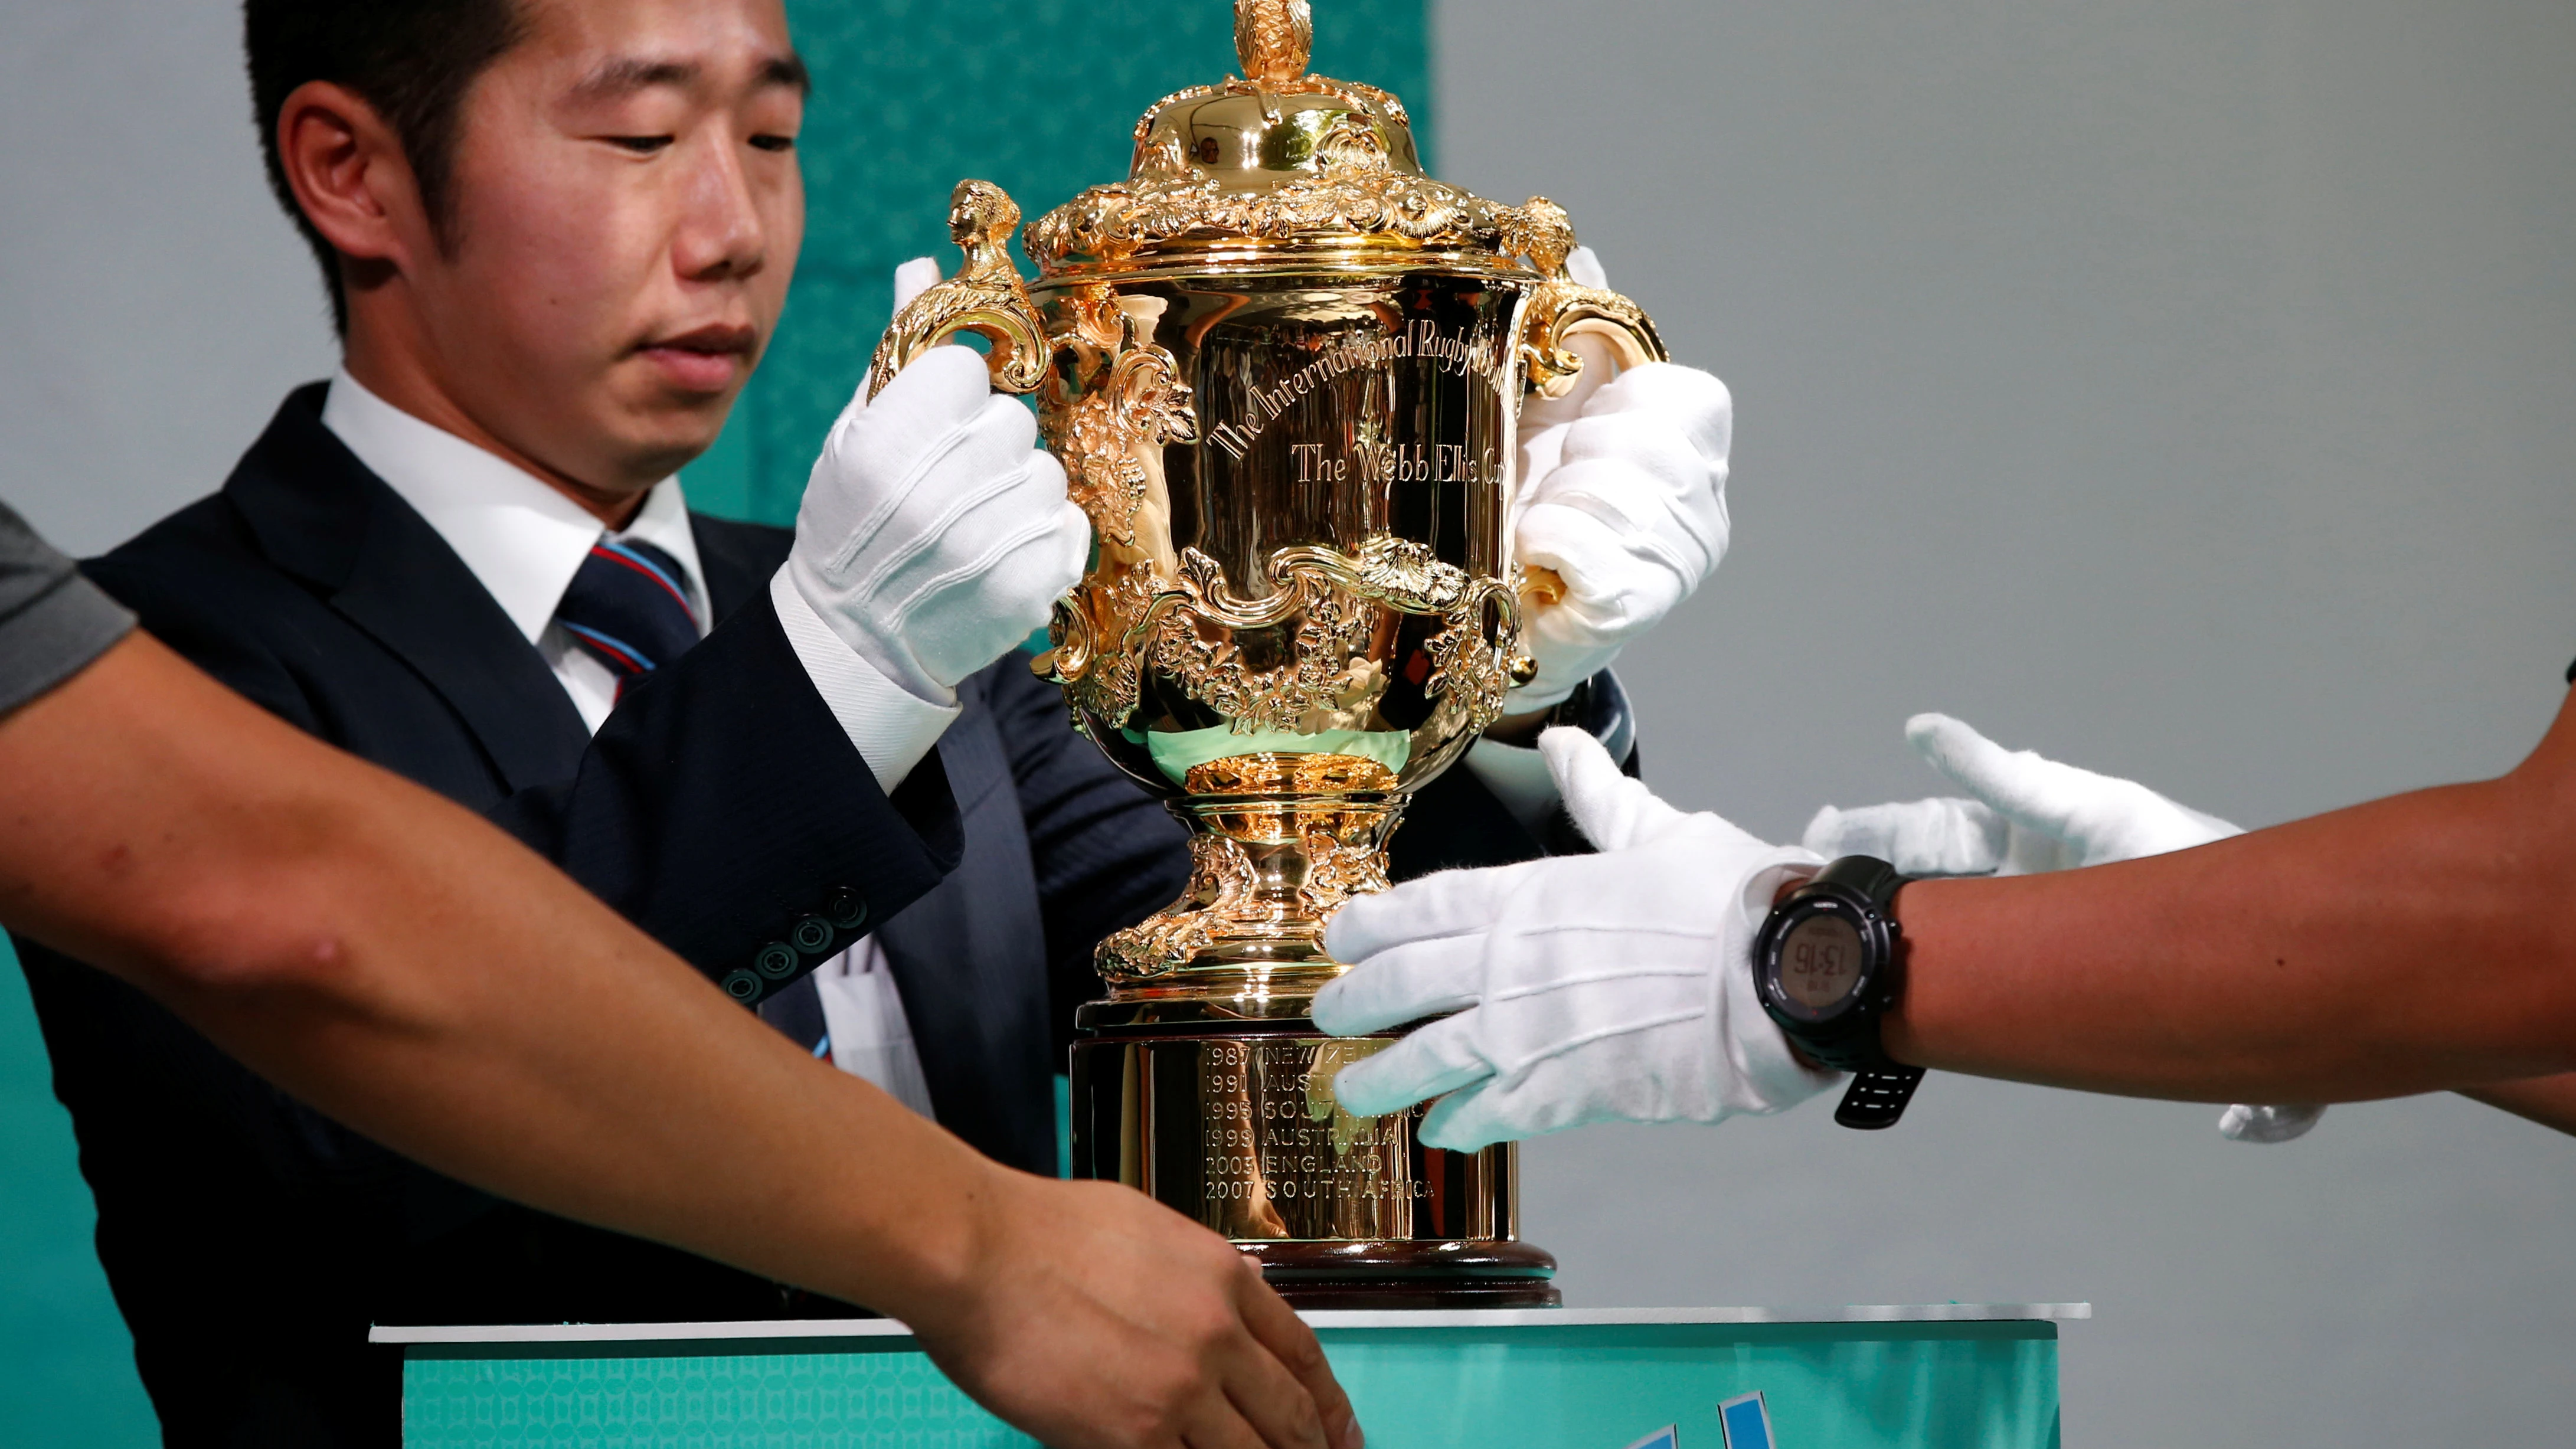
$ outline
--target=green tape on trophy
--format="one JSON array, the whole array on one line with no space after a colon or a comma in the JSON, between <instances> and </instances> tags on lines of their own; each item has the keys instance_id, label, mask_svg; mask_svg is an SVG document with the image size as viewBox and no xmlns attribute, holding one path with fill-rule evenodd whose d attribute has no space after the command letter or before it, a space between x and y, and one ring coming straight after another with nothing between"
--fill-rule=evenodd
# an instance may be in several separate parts
<instances>
[{"instance_id":1,"label":"green tape on trophy","mask_svg":"<svg viewBox=\"0 0 2576 1449\"><path fill-rule=\"evenodd\" d=\"M1308 733L1292 733L1269 730L1241 731L1225 724L1192 731L1152 734L1145 739L1155 764L1175 785L1184 781L1193 767L1227 758L1264 753L1340 755L1375 761L1393 775L1401 772L1410 755L1411 736L1399 731L1332 730Z\"/></svg>"}]
</instances>

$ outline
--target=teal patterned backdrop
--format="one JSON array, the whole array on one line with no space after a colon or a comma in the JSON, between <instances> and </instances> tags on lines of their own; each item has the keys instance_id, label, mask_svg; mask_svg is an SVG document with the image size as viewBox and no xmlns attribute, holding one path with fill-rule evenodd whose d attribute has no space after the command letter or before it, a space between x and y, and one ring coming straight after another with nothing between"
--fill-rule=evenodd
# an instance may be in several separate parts
<instances>
[{"instance_id":1,"label":"teal patterned backdrop","mask_svg":"<svg viewBox=\"0 0 2576 1449\"><path fill-rule=\"evenodd\" d=\"M1211 0L789 0L790 25L817 81L800 145L810 208L807 242L778 336L715 451L684 474L693 506L732 516L788 523L819 441L854 389L890 313L890 271L903 260L929 254L951 269L958 258L945 233L949 191L968 175L1001 184L1033 220L1085 187L1124 176L1134 120L1157 99L1184 86L1214 81L1234 70L1231 3ZM1424 0L1326 0L1316 6L1315 71L1394 89L1421 119L1432 113Z\"/></svg>"}]
</instances>

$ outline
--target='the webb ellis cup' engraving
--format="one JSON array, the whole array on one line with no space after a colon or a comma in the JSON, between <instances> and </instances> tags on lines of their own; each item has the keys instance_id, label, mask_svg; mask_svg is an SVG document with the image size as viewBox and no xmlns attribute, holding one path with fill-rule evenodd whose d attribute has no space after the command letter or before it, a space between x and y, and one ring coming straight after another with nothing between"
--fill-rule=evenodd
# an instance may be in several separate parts
<instances>
[{"instance_id":1,"label":"'the webb ellis cup' engraving","mask_svg":"<svg viewBox=\"0 0 2576 1449\"><path fill-rule=\"evenodd\" d=\"M1292 371L1276 384L1249 387L1250 405L1241 419L1218 422L1208 432L1208 439L1238 462L1249 456L1251 445L1273 420L1288 415L1326 383L1357 368L1383 369L1394 362L1421 359L1432 363L1436 371L1461 378L1491 375L1502 359L1503 338L1489 321L1479 321L1472 329L1443 331L1434 319L1415 319L1391 335L1382 329L1358 329L1335 334L1321 344L1310 361ZM1391 457L1383 478L1416 482L1395 471L1398 460ZM1478 481L1472 474L1458 478L1420 481ZM1360 456L1367 458L1376 450L1364 450Z\"/></svg>"},{"instance_id":2,"label":"'the webb ellis cup' engraving","mask_svg":"<svg viewBox=\"0 0 2576 1449\"><path fill-rule=\"evenodd\" d=\"M1334 455L1325 443L1303 443L1290 445L1296 483L1355 481L1364 485L1391 482L1481 482L1493 475L1495 452L1490 447L1476 451L1463 444L1362 444L1347 455Z\"/></svg>"}]
</instances>

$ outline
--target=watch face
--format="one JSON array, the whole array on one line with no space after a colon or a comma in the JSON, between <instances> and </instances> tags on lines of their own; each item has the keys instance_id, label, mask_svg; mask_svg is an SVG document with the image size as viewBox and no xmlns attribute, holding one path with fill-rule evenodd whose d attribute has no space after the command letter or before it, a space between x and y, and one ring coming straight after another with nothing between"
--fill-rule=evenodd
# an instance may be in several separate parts
<instances>
[{"instance_id":1,"label":"watch face","mask_svg":"<svg viewBox=\"0 0 2576 1449\"><path fill-rule=\"evenodd\" d=\"M1779 939L1777 981L1784 1004L1797 1014L1818 1021L1830 1016L1847 1003L1860 981L1863 962L1863 943L1856 925L1838 913L1820 912L1799 918Z\"/></svg>"}]
</instances>

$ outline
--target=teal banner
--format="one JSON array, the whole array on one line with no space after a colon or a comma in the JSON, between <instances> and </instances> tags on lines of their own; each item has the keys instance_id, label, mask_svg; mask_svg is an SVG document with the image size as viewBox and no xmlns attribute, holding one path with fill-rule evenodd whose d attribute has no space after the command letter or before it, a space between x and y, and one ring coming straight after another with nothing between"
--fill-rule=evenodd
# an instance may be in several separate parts
<instances>
[{"instance_id":1,"label":"teal banner","mask_svg":"<svg viewBox=\"0 0 2576 1449\"><path fill-rule=\"evenodd\" d=\"M69 1116L53 1097L48 1060L22 972L5 936L0 936L0 1444L138 1449L159 1443L158 1425L134 1369L131 1339L115 1307L92 1245L96 1211L78 1168Z\"/></svg>"},{"instance_id":2,"label":"teal banner","mask_svg":"<svg viewBox=\"0 0 2576 1449\"><path fill-rule=\"evenodd\" d=\"M1772 1324L1586 1324L1320 1330L1326 1349L1375 1449L1814 1449L2057 1449L2057 1325L2041 1320L1955 1322ZM745 1354L739 1342L638 1358L638 1346L415 1348L406 1366L405 1449L524 1449L557 1444L619 1445L623 1449L747 1449L760 1444L812 1449L1035 1449L1034 1442L987 1415L944 1379L908 1339L781 1345L781 1353Z\"/></svg>"},{"instance_id":3,"label":"teal banner","mask_svg":"<svg viewBox=\"0 0 2576 1449\"><path fill-rule=\"evenodd\" d=\"M1235 73L1232 5L1220 0L788 0L792 33L816 80L800 143L810 219L803 254L778 335L715 450L683 474L693 506L731 516L788 524L822 437L855 390L891 311L891 270L903 261L928 254L952 271L959 259L946 230L951 189L969 177L1002 185L1032 221L1085 188L1125 177L1136 119L1161 96ZM1427 144L1433 112L1424 0L1338 0L1316 6L1315 72L1381 86L1406 99Z\"/></svg>"}]
</instances>

